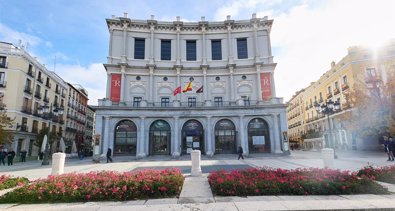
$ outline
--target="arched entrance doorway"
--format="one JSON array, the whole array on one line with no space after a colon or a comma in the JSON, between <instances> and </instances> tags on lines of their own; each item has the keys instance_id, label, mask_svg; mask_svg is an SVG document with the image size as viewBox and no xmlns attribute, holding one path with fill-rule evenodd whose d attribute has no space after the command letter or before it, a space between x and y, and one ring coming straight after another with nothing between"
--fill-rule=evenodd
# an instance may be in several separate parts
<instances>
[{"instance_id":1,"label":"arched entrance doorway","mask_svg":"<svg viewBox=\"0 0 395 211\"><path fill-rule=\"evenodd\" d=\"M264 153L262 152L270 153L270 141L269 128L267 122L260 118L254 118L249 122L248 127L248 140L249 152L254 153Z\"/></svg>"},{"instance_id":2,"label":"arched entrance doorway","mask_svg":"<svg viewBox=\"0 0 395 211\"><path fill-rule=\"evenodd\" d=\"M150 155L170 155L171 151L171 130L170 126L166 121L162 120L158 120L154 122L150 125L149 148Z\"/></svg>"},{"instance_id":3,"label":"arched entrance doorway","mask_svg":"<svg viewBox=\"0 0 395 211\"><path fill-rule=\"evenodd\" d=\"M121 120L116 126L115 131L115 135L113 153L116 155L131 155L135 156L136 154L137 138L137 128L135 124L132 121L128 120Z\"/></svg>"},{"instance_id":4,"label":"arched entrance doorway","mask_svg":"<svg viewBox=\"0 0 395 211\"><path fill-rule=\"evenodd\" d=\"M199 121L195 120L189 120L183 125L182 132L182 154L189 154L192 149L195 150L200 150L203 155L205 153L204 148L204 132L202 124Z\"/></svg>"},{"instance_id":5,"label":"arched entrance doorway","mask_svg":"<svg viewBox=\"0 0 395 211\"><path fill-rule=\"evenodd\" d=\"M218 121L215 126L215 153L222 154L236 153L236 135L235 126L232 121L231 121L227 119L223 119L219 121Z\"/></svg>"}]
</instances>

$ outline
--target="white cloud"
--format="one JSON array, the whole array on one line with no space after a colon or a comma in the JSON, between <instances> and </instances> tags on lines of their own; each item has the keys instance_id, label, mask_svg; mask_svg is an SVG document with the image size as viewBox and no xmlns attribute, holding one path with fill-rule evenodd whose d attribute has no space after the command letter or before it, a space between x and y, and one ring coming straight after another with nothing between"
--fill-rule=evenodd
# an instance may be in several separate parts
<instances>
[{"instance_id":1,"label":"white cloud","mask_svg":"<svg viewBox=\"0 0 395 211\"><path fill-rule=\"evenodd\" d=\"M16 31L5 25L0 23L0 40L7 42L13 43L14 44L18 44L20 40L26 47L27 44L31 46L35 46L41 43L42 40L40 38L33 35L28 34L21 32Z\"/></svg>"},{"instance_id":2,"label":"white cloud","mask_svg":"<svg viewBox=\"0 0 395 211\"><path fill-rule=\"evenodd\" d=\"M240 1L232 2L217 11L216 17L224 18L228 14L245 17L249 17L251 11L256 11L259 18L267 15L274 20L271 36L272 45L275 60L278 64L275 71L276 87L278 96L283 97L287 100L297 91L305 87L311 82L317 80L323 73L329 69L331 61L338 61L347 54L347 48L354 45L376 45L389 40L395 38L395 30L394 26L395 18L395 14L392 9L395 8L395 1L385 0L367 0L363 1L357 0L350 0L346 1L338 0L332 0L323 2L317 1L304 1L298 5L295 5L284 11L276 5L276 7L259 7L263 1L250 0L241 5Z\"/></svg>"},{"instance_id":3,"label":"white cloud","mask_svg":"<svg viewBox=\"0 0 395 211\"><path fill-rule=\"evenodd\" d=\"M88 104L93 105L97 105L97 100L105 97L106 93L106 88L107 84L106 77L106 71L101 63L94 63L86 67L78 65L59 64L56 68L56 73L60 76L67 82L71 84L79 84L85 88L88 92L89 101Z\"/></svg>"},{"instance_id":4,"label":"white cloud","mask_svg":"<svg viewBox=\"0 0 395 211\"><path fill-rule=\"evenodd\" d=\"M45 44L46 47L51 48L53 47L53 45L50 41L46 41Z\"/></svg>"}]
</instances>

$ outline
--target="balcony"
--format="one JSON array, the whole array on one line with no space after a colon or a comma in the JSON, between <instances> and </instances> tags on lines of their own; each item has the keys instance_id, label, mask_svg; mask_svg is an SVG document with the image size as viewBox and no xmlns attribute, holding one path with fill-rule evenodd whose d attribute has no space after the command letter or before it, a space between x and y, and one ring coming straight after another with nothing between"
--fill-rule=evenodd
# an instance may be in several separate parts
<instances>
[{"instance_id":1,"label":"balcony","mask_svg":"<svg viewBox=\"0 0 395 211\"><path fill-rule=\"evenodd\" d=\"M28 114L32 114L32 110L31 107L30 107L26 105L24 105L23 107L22 105L21 112Z\"/></svg>"},{"instance_id":2,"label":"balcony","mask_svg":"<svg viewBox=\"0 0 395 211\"><path fill-rule=\"evenodd\" d=\"M326 94L327 98L328 99L332 97L332 93L328 93Z\"/></svg>"},{"instance_id":3,"label":"balcony","mask_svg":"<svg viewBox=\"0 0 395 211\"><path fill-rule=\"evenodd\" d=\"M38 99L42 99L42 97L41 93L36 91L34 95L34 97Z\"/></svg>"},{"instance_id":4,"label":"balcony","mask_svg":"<svg viewBox=\"0 0 395 211\"><path fill-rule=\"evenodd\" d=\"M59 103L58 102L54 102L53 106L55 107L59 107Z\"/></svg>"},{"instance_id":5,"label":"balcony","mask_svg":"<svg viewBox=\"0 0 395 211\"><path fill-rule=\"evenodd\" d=\"M51 83L47 82L45 85L46 87L51 88Z\"/></svg>"},{"instance_id":6,"label":"balcony","mask_svg":"<svg viewBox=\"0 0 395 211\"><path fill-rule=\"evenodd\" d=\"M32 90L31 87L26 85L24 89L24 92L31 95L32 94Z\"/></svg>"},{"instance_id":7,"label":"balcony","mask_svg":"<svg viewBox=\"0 0 395 211\"><path fill-rule=\"evenodd\" d=\"M38 77L40 78L37 78L37 81L42 84L43 82L43 81L42 77Z\"/></svg>"},{"instance_id":8,"label":"balcony","mask_svg":"<svg viewBox=\"0 0 395 211\"><path fill-rule=\"evenodd\" d=\"M28 126L26 125L21 125L21 127L20 131L24 132L28 132Z\"/></svg>"},{"instance_id":9,"label":"balcony","mask_svg":"<svg viewBox=\"0 0 395 211\"><path fill-rule=\"evenodd\" d=\"M334 95L336 95L340 93L340 90L337 88L335 88L334 91Z\"/></svg>"},{"instance_id":10,"label":"balcony","mask_svg":"<svg viewBox=\"0 0 395 211\"><path fill-rule=\"evenodd\" d=\"M65 97L65 93L62 93L61 95L64 99Z\"/></svg>"},{"instance_id":11,"label":"balcony","mask_svg":"<svg viewBox=\"0 0 395 211\"><path fill-rule=\"evenodd\" d=\"M55 90L56 94L60 94L60 89L59 88Z\"/></svg>"},{"instance_id":12,"label":"balcony","mask_svg":"<svg viewBox=\"0 0 395 211\"><path fill-rule=\"evenodd\" d=\"M34 78L34 74L32 70L29 69L27 74L31 77Z\"/></svg>"},{"instance_id":13,"label":"balcony","mask_svg":"<svg viewBox=\"0 0 395 211\"><path fill-rule=\"evenodd\" d=\"M342 84L342 91L344 91L348 89L349 88L348 84Z\"/></svg>"},{"instance_id":14,"label":"balcony","mask_svg":"<svg viewBox=\"0 0 395 211\"><path fill-rule=\"evenodd\" d=\"M6 81L1 81L0 84L0 88L5 88L7 83Z\"/></svg>"},{"instance_id":15,"label":"balcony","mask_svg":"<svg viewBox=\"0 0 395 211\"><path fill-rule=\"evenodd\" d=\"M31 132L34 133L38 134L36 133L38 133L38 128L37 127L33 127Z\"/></svg>"},{"instance_id":16,"label":"balcony","mask_svg":"<svg viewBox=\"0 0 395 211\"><path fill-rule=\"evenodd\" d=\"M45 95L43 101L47 103L49 103L49 98L46 96Z\"/></svg>"},{"instance_id":17,"label":"balcony","mask_svg":"<svg viewBox=\"0 0 395 211\"><path fill-rule=\"evenodd\" d=\"M6 61L5 57L3 61L5 61L0 63L0 68L8 68L8 62L4 62Z\"/></svg>"}]
</instances>

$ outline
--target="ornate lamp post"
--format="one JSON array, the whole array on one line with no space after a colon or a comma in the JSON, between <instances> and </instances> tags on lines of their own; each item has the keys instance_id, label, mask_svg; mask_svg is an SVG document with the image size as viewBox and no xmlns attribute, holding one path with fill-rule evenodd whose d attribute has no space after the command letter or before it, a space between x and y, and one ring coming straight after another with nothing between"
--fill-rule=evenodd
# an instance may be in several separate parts
<instances>
[{"instance_id":1,"label":"ornate lamp post","mask_svg":"<svg viewBox=\"0 0 395 211\"><path fill-rule=\"evenodd\" d=\"M45 147L44 155L42 163L42 165L49 165L49 149L50 131L51 127L52 119L54 116L62 115L64 110L62 107L55 107L52 111L52 103L49 107L47 104L45 104L38 109L38 113L45 119L48 119L49 123L48 125L47 140L48 140Z\"/></svg>"},{"instance_id":2,"label":"ornate lamp post","mask_svg":"<svg viewBox=\"0 0 395 211\"><path fill-rule=\"evenodd\" d=\"M331 115L340 110L340 104L338 101L332 102L334 101L330 100L325 103L321 104L321 105L316 102L315 103L314 105L317 112L322 114L327 115L327 119L329 128L329 140L330 144L334 151L334 158L337 159L337 156L335 152L335 143L332 132L332 127L330 123L330 115Z\"/></svg>"}]
</instances>

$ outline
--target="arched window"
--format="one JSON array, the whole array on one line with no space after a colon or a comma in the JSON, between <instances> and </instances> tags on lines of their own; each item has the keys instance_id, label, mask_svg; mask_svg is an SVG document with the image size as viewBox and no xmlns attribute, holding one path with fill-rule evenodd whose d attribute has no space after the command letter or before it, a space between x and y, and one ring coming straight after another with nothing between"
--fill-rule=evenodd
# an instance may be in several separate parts
<instances>
[{"instance_id":1,"label":"arched window","mask_svg":"<svg viewBox=\"0 0 395 211\"><path fill-rule=\"evenodd\" d=\"M136 155L137 137L137 130L136 126L132 121L128 120L123 120L118 123L115 129L115 134L114 147L113 151L115 155Z\"/></svg>"},{"instance_id":2,"label":"arched window","mask_svg":"<svg viewBox=\"0 0 395 211\"><path fill-rule=\"evenodd\" d=\"M252 153L257 153L270 152L270 140L269 129L268 125L266 121L260 118L254 118L249 122L248 127L248 139L249 151Z\"/></svg>"},{"instance_id":3,"label":"arched window","mask_svg":"<svg viewBox=\"0 0 395 211\"><path fill-rule=\"evenodd\" d=\"M218 153L236 153L236 135L235 126L232 121L231 121L227 119L223 119L219 121L218 121L215 126L215 152Z\"/></svg>"},{"instance_id":4,"label":"arched window","mask_svg":"<svg viewBox=\"0 0 395 211\"><path fill-rule=\"evenodd\" d=\"M171 151L171 130L170 126L166 121L162 120L158 120L151 124L150 129L150 138L149 142L150 146L150 154L153 155L170 155Z\"/></svg>"}]
</instances>

